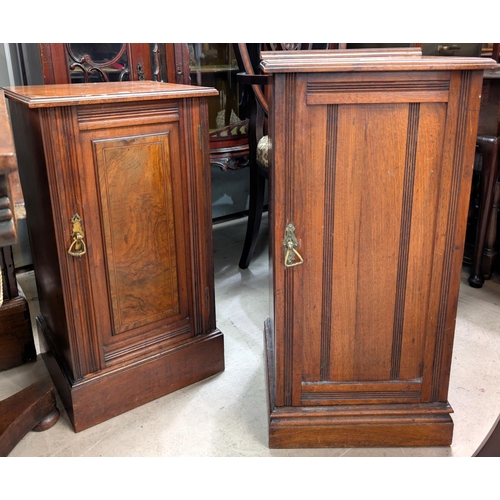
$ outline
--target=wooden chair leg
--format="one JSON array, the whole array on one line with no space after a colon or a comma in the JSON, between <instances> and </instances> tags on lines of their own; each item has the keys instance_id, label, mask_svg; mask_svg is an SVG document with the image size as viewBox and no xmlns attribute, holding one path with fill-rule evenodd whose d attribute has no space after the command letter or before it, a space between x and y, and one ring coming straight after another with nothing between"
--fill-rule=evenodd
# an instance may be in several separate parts
<instances>
[{"instance_id":1,"label":"wooden chair leg","mask_svg":"<svg viewBox=\"0 0 500 500\"><path fill-rule=\"evenodd\" d=\"M23 390L0 402L0 457L7 457L15 447L27 433L33 430L38 432L46 430L52 427L59 419L60 413L56 405L56 400L53 386L50 381L47 380L35 383Z\"/></svg>"},{"instance_id":2,"label":"wooden chair leg","mask_svg":"<svg viewBox=\"0 0 500 500\"><path fill-rule=\"evenodd\" d=\"M249 211L247 229L242 254L240 258L239 267L242 269L246 269L249 265L254 252L261 223L264 203L265 185L266 179L262 176L255 172L250 171L250 190Z\"/></svg>"},{"instance_id":3,"label":"wooden chair leg","mask_svg":"<svg viewBox=\"0 0 500 500\"><path fill-rule=\"evenodd\" d=\"M498 254L497 239L498 212L500 204L500 183L497 181L495 185L494 190L491 212L489 217L489 221L481 262L481 269L485 280L491 279L493 272L495 270Z\"/></svg>"},{"instance_id":4,"label":"wooden chair leg","mask_svg":"<svg viewBox=\"0 0 500 500\"><path fill-rule=\"evenodd\" d=\"M492 211L494 191L499 172L499 149L500 137L494 137L478 136L477 141L483 155L483 168L481 176L479 212L478 217L474 252L471 269L471 273L468 280L470 286L476 288L481 288L484 283L484 276L482 272L482 257Z\"/></svg>"}]
</instances>

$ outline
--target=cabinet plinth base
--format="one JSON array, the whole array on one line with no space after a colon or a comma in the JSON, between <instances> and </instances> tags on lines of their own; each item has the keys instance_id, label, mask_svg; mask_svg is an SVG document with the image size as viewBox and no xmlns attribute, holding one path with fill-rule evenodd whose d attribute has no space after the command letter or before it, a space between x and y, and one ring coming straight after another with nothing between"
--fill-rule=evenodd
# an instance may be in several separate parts
<instances>
[{"instance_id":1,"label":"cabinet plinth base","mask_svg":"<svg viewBox=\"0 0 500 500\"><path fill-rule=\"evenodd\" d=\"M58 361L51 351L42 355L60 397L67 411L75 432L79 432L194 383L224 371L224 354L223 335L218 329L211 333L193 338L156 355L109 371L103 371L84 379L72 382L65 369Z\"/></svg>"},{"instance_id":2,"label":"cabinet plinth base","mask_svg":"<svg viewBox=\"0 0 500 500\"><path fill-rule=\"evenodd\" d=\"M382 415L369 415L374 410L366 407L357 409L358 416L338 416L346 408L339 407L334 409L311 408L312 412L294 408L281 408L271 413L269 431L269 448L333 448L356 447L387 447L448 446L452 443L453 422L449 414L433 415L411 414L410 412L396 415L389 410ZM285 411L288 415L284 416Z\"/></svg>"},{"instance_id":3,"label":"cabinet plinth base","mask_svg":"<svg viewBox=\"0 0 500 500\"><path fill-rule=\"evenodd\" d=\"M274 402L275 398L274 350L272 340L270 322L265 322L265 340L266 344L270 415L269 424L269 447L273 449L290 448L333 448L356 447L422 447L447 446L451 445L453 433L453 422L450 414L453 410L448 403L394 404L365 404L329 406L287 407L277 407Z\"/></svg>"}]
</instances>

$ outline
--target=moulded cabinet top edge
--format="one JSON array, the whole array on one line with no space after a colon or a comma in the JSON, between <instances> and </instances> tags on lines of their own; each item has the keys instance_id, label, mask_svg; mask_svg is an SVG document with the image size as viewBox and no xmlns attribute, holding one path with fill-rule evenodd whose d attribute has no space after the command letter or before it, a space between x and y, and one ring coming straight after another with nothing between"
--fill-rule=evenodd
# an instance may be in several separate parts
<instances>
[{"instance_id":1,"label":"moulded cabinet top edge","mask_svg":"<svg viewBox=\"0 0 500 500\"><path fill-rule=\"evenodd\" d=\"M396 51L386 52L380 50L370 53L366 51L354 52L350 54L346 51L338 51L333 50L321 52L297 51L289 53L285 51L269 52L261 52L261 67L265 73L333 72L359 72L382 71L436 71L459 70L490 70L500 67L492 58L472 57L421 56L417 53L400 54Z\"/></svg>"},{"instance_id":2,"label":"moulded cabinet top edge","mask_svg":"<svg viewBox=\"0 0 500 500\"><path fill-rule=\"evenodd\" d=\"M104 104L109 101L120 102L190 98L214 96L218 95L218 91L214 88L149 81L110 82L67 84L4 87L5 97L27 104L30 108L67 106L91 104Z\"/></svg>"}]
</instances>

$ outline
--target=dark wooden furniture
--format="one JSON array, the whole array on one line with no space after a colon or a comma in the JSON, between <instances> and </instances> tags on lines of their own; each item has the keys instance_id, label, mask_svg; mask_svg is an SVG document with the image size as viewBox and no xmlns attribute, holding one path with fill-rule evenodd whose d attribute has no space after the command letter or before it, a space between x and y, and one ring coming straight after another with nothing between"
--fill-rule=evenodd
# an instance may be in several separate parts
<instances>
[{"instance_id":1,"label":"dark wooden furniture","mask_svg":"<svg viewBox=\"0 0 500 500\"><path fill-rule=\"evenodd\" d=\"M235 44L235 50L240 70L239 81L246 86L249 97L248 153L249 179L249 206L248 219L245 239L239 263L241 269L248 268L256 246L264 208L265 186L268 176L268 164L264 161L258 161L257 148L263 144L261 140L267 136L267 124L268 104L264 89L269 76L260 74L259 67L260 60L261 44L255 43L253 44Z\"/></svg>"},{"instance_id":2,"label":"dark wooden furniture","mask_svg":"<svg viewBox=\"0 0 500 500\"><path fill-rule=\"evenodd\" d=\"M44 380L35 383L10 397L0 402L0 457L6 457L10 453L26 434L31 431L40 432L47 430L54 426L59 420L60 414L56 404L55 394L53 385L50 380Z\"/></svg>"},{"instance_id":3,"label":"dark wooden furniture","mask_svg":"<svg viewBox=\"0 0 500 500\"><path fill-rule=\"evenodd\" d=\"M480 174L478 214L475 230L475 237L474 250L471 265L471 273L468 280L470 286L477 288L482 287L485 280L490 278L497 260L497 225L498 203L500 199L500 188L498 184L500 169L500 69L496 69L485 72L483 84L477 142L478 149L482 157L482 169Z\"/></svg>"},{"instance_id":4,"label":"dark wooden furniture","mask_svg":"<svg viewBox=\"0 0 500 500\"><path fill-rule=\"evenodd\" d=\"M16 367L28 362L35 361L37 357L33 334L29 308L26 298L16 279L14 260L11 245L0 249L0 263L3 276L3 302L0 307L0 371Z\"/></svg>"},{"instance_id":5,"label":"dark wooden furniture","mask_svg":"<svg viewBox=\"0 0 500 500\"><path fill-rule=\"evenodd\" d=\"M36 353L28 305L26 300L17 283L13 258L12 246L17 240L17 230L15 206L15 188L14 183L17 172L17 159L4 94L0 90L0 371L16 367L24 363L36 360Z\"/></svg>"},{"instance_id":6,"label":"dark wooden furniture","mask_svg":"<svg viewBox=\"0 0 500 500\"><path fill-rule=\"evenodd\" d=\"M0 91L0 370L6 370L36 359L36 352L27 302L17 283L13 258L12 246L17 240L17 230L14 195L14 177L17 171L17 162L11 128L3 92Z\"/></svg>"},{"instance_id":7,"label":"dark wooden furniture","mask_svg":"<svg viewBox=\"0 0 500 500\"><path fill-rule=\"evenodd\" d=\"M211 195L206 98L215 94L215 89L154 82L101 83L31 86L6 88L15 138L41 312L36 322L48 346L44 359L76 432L87 428L147 402L224 370L223 336L215 324L211 215Z\"/></svg>"},{"instance_id":8,"label":"dark wooden furniture","mask_svg":"<svg viewBox=\"0 0 500 500\"><path fill-rule=\"evenodd\" d=\"M479 110L483 71L495 67L494 61L481 58L422 57L414 53L386 58L383 53L353 57L349 53L297 54L262 53L262 71L272 76L270 112L270 256L272 292L271 317L265 322L270 400L269 441L270 448L385 446L447 446L452 442L453 425L448 388L467 212Z\"/></svg>"},{"instance_id":9,"label":"dark wooden furniture","mask_svg":"<svg viewBox=\"0 0 500 500\"><path fill-rule=\"evenodd\" d=\"M10 122L3 93L0 90L0 248L2 264L2 272L0 276L5 275L5 279L0 280L6 282L5 293L0 295L0 370L5 370L36 359L36 355L29 314L26 301L19 300L18 288L15 277L11 246L17 239L12 183L12 177L17 171L17 160ZM40 431L47 430L59 420L59 411L56 406L54 388L50 382L43 381L33 385L14 395L0 402L0 456L6 457L25 435L31 430Z\"/></svg>"},{"instance_id":10,"label":"dark wooden furniture","mask_svg":"<svg viewBox=\"0 0 500 500\"><path fill-rule=\"evenodd\" d=\"M146 43L43 43L39 45L44 84L53 84L95 82L138 81L147 80L176 82L175 53L175 48L173 44ZM167 60L173 62L167 66Z\"/></svg>"}]
</instances>

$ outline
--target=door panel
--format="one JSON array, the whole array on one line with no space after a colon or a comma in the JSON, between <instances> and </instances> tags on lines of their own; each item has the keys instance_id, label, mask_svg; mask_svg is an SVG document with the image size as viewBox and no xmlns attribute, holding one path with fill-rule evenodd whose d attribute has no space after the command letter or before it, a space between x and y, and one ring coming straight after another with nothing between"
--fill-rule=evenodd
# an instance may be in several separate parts
<instances>
[{"instance_id":1,"label":"door panel","mask_svg":"<svg viewBox=\"0 0 500 500\"><path fill-rule=\"evenodd\" d=\"M377 113L371 105L349 106L339 106L339 135L337 145L337 173L335 182L334 219L334 247L332 307L333 317L331 342L336 344L330 360L331 379L339 381L354 380L388 380L390 375L392 325L395 300L394 288L397 277L397 258L399 241L400 207L402 198L406 139L404 128L393 123L394 119L407 122L408 105L376 105ZM344 306L339 309L336 299L344 294Z\"/></svg>"},{"instance_id":2,"label":"door panel","mask_svg":"<svg viewBox=\"0 0 500 500\"><path fill-rule=\"evenodd\" d=\"M100 305L100 311L95 317L106 364L118 362L140 352L149 353L194 336L193 319L190 312L194 306L189 299L191 291L187 273L191 252L189 240L190 224L186 206L185 163L180 153L179 124L175 114L168 114L166 123L134 126L112 127L108 130L100 129L97 122L92 124L94 129L81 131L80 141L85 162L93 165L93 170L87 169L81 181L85 198L85 205L100 207L92 214L83 214L91 272L93 302Z\"/></svg>"},{"instance_id":3,"label":"door panel","mask_svg":"<svg viewBox=\"0 0 500 500\"><path fill-rule=\"evenodd\" d=\"M324 135L313 134L306 143L307 147L294 158L295 164L307 164L307 169L295 169L292 177L293 219L305 264L285 270L285 275L292 272L294 298L293 327L294 363L299 362L303 368L301 379L293 378L293 404L320 405L392 402L407 403L420 402L424 364L424 348L429 322L427 317L438 213L428 208L437 206L447 105L443 102L399 103L299 105L297 123L310 122L309 130L322 130ZM312 122L325 125L313 127Z\"/></svg>"},{"instance_id":4,"label":"door panel","mask_svg":"<svg viewBox=\"0 0 500 500\"><path fill-rule=\"evenodd\" d=\"M102 222L106 243L107 270L113 315L113 334L118 334L163 318L168 318L179 313L179 292L177 278L176 244L173 215L170 150L170 138L168 133L161 135L124 138L94 141L97 167L99 174L99 187L102 210Z\"/></svg>"}]
</instances>

